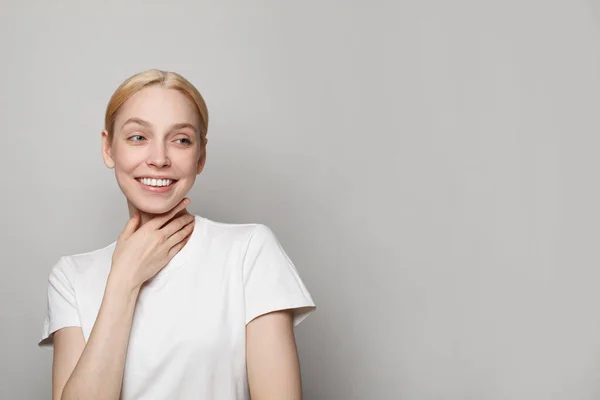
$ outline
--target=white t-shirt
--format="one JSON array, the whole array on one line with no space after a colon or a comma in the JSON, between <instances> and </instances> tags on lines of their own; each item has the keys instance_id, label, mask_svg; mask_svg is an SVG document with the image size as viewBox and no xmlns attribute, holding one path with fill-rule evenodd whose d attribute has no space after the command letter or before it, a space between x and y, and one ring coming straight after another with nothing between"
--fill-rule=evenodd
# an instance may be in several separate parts
<instances>
[{"instance_id":1,"label":"white t-shirt","mask_svg":"<svg viewBox=\"0 0 600 400\"><path fill-rule=\"evenodd\" d=\"M294 309L294 327L309 315L316 307L300 276L271 230L263 224L229 224L216 222L196 215L194 230L187 244L141 291L136 305L128 349L123 382L122 399L182 400L197 399L249 400L245 353L245 325L258 316L277 310ZM40 347L52 349L52 334L59 329L69 326L81 327L87 341L100 308L116 242L93 252L61 257L50 273L48 291L48 314L44 323Z\"/></svg>"}]
</instances>

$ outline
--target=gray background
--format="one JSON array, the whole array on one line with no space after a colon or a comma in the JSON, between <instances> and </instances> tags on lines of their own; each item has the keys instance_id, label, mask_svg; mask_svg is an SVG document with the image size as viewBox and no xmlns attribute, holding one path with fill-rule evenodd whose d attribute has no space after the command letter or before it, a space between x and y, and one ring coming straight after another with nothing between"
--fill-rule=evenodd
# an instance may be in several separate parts
<instances>
[{"instance_id":1,"label":"gray background","mask_svg":"<svg viewBox=\"0 0 600 400\"><path fill-rule=\"evenodd\" d=\"M115 240L127 217L125 202L112 173L101 163L100 138L105 107L114 89L129 75L151 67L178 71L195 83L207 100L211 117L207 167L193 189L191 211L224 222L262 222L272 228L292 258L320 308L297 329L306 399L380 399L575 400L600 398L600 290L598 154L600 119L600 6L595 2L566 0L454 1L120 1L98 2L17 0L0 2L0 71L2 255L0 306L0 399L50 399L51 353L36 348L45 314L47 275L59 256L97 249Z\"/></svg>"}]
</instances>

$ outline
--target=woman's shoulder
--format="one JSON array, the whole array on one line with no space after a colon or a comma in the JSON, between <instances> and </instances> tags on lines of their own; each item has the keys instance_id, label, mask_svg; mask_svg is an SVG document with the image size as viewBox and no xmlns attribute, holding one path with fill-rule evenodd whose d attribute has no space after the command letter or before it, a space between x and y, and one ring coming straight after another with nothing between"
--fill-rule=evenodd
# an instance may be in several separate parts
<instances>
[{"instance_id":1,"label":"woman's shoulder","mask_svg":"<svg viewBox=\"0 0 600 400\"><path fill-rule=\"evenodd\" d=\"M261 237L273 235L272 231L266 224L257 222L227 222L215 220L195 214L196 220L196 227L200 226L200 223L204 228L204 232L208 238L221 238L227 240L234 240L247 241L255 237Z\"/></svg>"},{"instance_id":2,"label":"woman's shoulder","mask_svg":"<svg viewBox=\"0 0 600 400\"><path fill-rule=\"evenodd\" d=\"M232 234L246 234L250 233L254 230L259 226L264 224L248 222L243 223L237 222L227 222L210 218L196 214L194 214L197 222L201 222L204 227L208 230L216 232L220 232Z\"/></svg>"},{"instance_id":3,"label":"woman's shoulder","mask_svg":"<svg viewBox=\"0 0 600 400\"><path fill-rule=\"evenodd\" d=\"M106 268L107 264L110 269L111 260L116 244L116 240L106 246L93 250L61 256L52 269L53 273L59 272L70 276L84 274L93 271L100 272Z\"/></svg>"}]
</instances>

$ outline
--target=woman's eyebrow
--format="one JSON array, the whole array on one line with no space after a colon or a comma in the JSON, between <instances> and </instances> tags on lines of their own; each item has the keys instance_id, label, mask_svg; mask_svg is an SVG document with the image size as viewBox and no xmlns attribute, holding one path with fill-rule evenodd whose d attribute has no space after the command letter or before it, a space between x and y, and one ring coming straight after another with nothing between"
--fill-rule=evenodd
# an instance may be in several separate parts
<instances>
[{"instance_id":1,"label":"woman's eyebrow","mask_svg":"<svg viewBox=\"0 0 600 400\"><path fill-rule=\"evenodd\" d=\"M131 117L133 118L129 118L122 126L121 129L122 129L128 124L132 123L140 125L146 127L152 127L152 124L150 122L137 117ZM197 130L196 128L193 124L189 123L176 123L171 126L170 130L174 130L178 129L189 128L193 130L196 134Z\"/></svg>"},{"instance_id":2,"label":"woman's eyebrow","mask_svg":"<svg viewBox=\"0 0 600 400\"><path fill-rule=\"evenodd\" d=\"M197 130L196 128L193 124L187 123L177 123L171 126L171 130L181 129L185 128L189 128L192 129L196 134Z\"/></svg>"},{"instance_id":3,"label":"woman's eyebrow","mask_svg":"<svg viewBox=\"0 0 600 400\"><path fill-rule=\"evenodd\" d=\"M133 123L141 125L147 127L151 127L152 125L151 123L147 121L140 118L135 117L131 117L133 118L130 118L124 122L121 128L122 129L128 124Z\"/></svg>"}]
</instances>

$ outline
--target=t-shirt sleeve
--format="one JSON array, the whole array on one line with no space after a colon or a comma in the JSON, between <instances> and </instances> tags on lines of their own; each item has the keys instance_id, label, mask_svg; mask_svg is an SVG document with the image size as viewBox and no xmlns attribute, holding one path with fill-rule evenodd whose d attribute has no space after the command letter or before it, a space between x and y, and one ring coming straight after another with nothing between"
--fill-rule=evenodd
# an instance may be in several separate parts
<instances>
[{"instance_id":1,"label":"t-shirt sleeve","mask_svg":"<svg viewBox=\"0 0 600 400\"><path fill-rule=\"evenodd\" d=\"M270 228L262 224L258 224L250 239L243 265L243 273L246 309L246 325L257 317L271 312L289 309L293 311L293 323L295 327L306 318L316 308L309 292L300 277L296 268L285 252Z\"/></svg>"},{"instance_id":2,"label":"t-shirt sleeve","mask_svg":"<svg viewBox=\"0 0 600 400\"><path fill-rule=\"evenodd\" d=\"M76 300L73 282L73 272L72 265L62 256L59 261L53 266L49 275L47 294L47 314L43 324L42 337L38 345L40 348L53 349L53 333L62 328L70 326L75 326L80 327L81 325L76 305Z\"/></svg>"}]
</instances>

